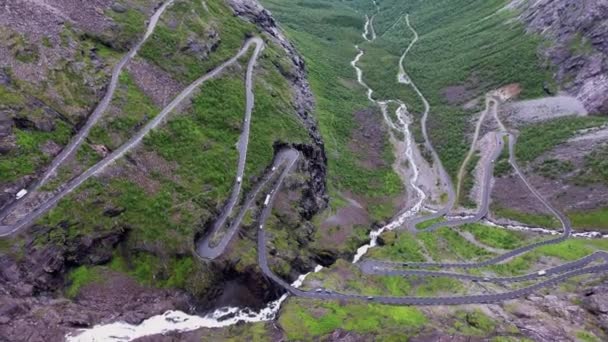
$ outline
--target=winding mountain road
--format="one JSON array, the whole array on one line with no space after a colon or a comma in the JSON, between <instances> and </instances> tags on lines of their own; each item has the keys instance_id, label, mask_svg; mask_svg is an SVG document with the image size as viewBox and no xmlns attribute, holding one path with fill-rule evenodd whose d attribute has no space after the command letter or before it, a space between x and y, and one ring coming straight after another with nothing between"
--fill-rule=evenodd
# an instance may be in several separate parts
<instances>
[{"instance_id":1,"label":"winding mountain road","mask_svg":"<svg viewBox=\"0 0 608 342\"><path fill-rule=\"evenodd\" d=\"M223 252L237 230L240 220L234 221L228 229L228 233L224 235L217 246L211 246L214 237L224 227L229 216L232 212L239 199L245 170L250 130L251 116L254 105L253 82L253 71L260 53L263 48L263 41L258 38L253 38L256 45L254 52L249 60L246 72L245 83L246 100L243 127L242 132L237 143L237 148L239 155L236 175L234 184L229 198L218 218L214 223L209 233L196 244L197 253L202 257L214 259Z\"/></svg>"},{"instance_id":2,"label":"winding mountain road","mask_svg":"<svg viewBox=\"0 0 608 342\"><path fill-rule=\"evenodd\" d=\"M421 270L408 270L396 269L394 266L454 268L475 268L494 265L541 246L561 242L569 237L571 229L569 221L534 189L521 172L514 157L515 136L507 132L497 116L498 100L490 98L486 103L486 115L492 102L494 104L493 112L502 130L496 133L496 148L491 159L483 166L484 174L482 193L482 201L479 212L470 218L437 223L427 229L432 231L445 226L454 226L478 221L488 214L493 172L495 161L502 152L504 135L509 136L509 161L531 192L560 219L565 230L561 237L536 243L519 248L485 261L474 263L406 263L366 260L362 266L363 270L371 271L375 270L384 275L409 275L440 276L478 281L494 282L498 283L544 279L536 284L511 291L495 294L454 296L448 297L408 297L366 296L358 294L348 294L325 291L305 291L294 287L273 273L268 264L265 232L262 228L258 235L258 249L259 265L265 275L294 295L308 298L342 300L350 299L365 300L387 304L410 305L451 305L493 303L518 298L534 292L544 287L553 286L574 276L608 272L608 253L598 252L582 259L546 270L544 275L538 273L506 278L502 277L479 277L456 273ZM402 83L411 85L423 102L425 109L422 124L426 147L431 151L436 164L440 166L445 187L449 190L447 205L437 213L409 221L415 226L416 222L420 222L447 214L456 202L449 177L442 166L438 156L428 138L426 122L430 109L429 103L404 70L402 65L404 57L402 56L398 79ZM372 96L374 91L362 81L362 71L356 65L364 52L356 46L359 52L351 64L356 70L359 83L367 89L367 96L370 101L378 103ZM270 214L272 205L264 208L260 220L262 225ZM418 34L411 26L407 15L406 20L415 37L406 52L411 48L418 38ZM597 266L583 267L598 259L604 260L604 264ZM366 24L364 37L367 41L369 17ZM281 185L279 181L272 193L276 193ZM478 133L482 119L475 129ZM274 201L273 195L270 202Z\"/></svg>"},{"instance_id":3,"label":"winding mountain road","mask_svg":"<svg viewBox=\"0 0 608 342\"><path fill-rule=\"evenodd\" d=\"M65 161L69 157L82 145L92 128L104 114L110 104L119 82L119 78L123 69L134 56L153 33L161 16L164 12L175 0L166 0L155 12L150 19L145 33L141 40L129 50L129 51L113 68L110 82L107 87L105 94L92 113L87 119L86 123L53 160L51 164L39 179L28 187L28 193L23 197L18 200L14 200L11 204L5 207L0 213L0 222L5 218L21 203L26 201L35 192L48 182L51 177L55 175L58 169ZM0 229L0 237L2 232Z\"/></svg>"},{"instance_id":4,"label":"winding mountain road","mask_svg":"<svg viewBox=\"0 0 608 342\"><path fill-rule=\"evenodd\" d=\"M26 216L16 223L9 225L0 225L0 237L9 235L19 230L32 224L40 217L54 207L59 201L97 173L101 171L139 144L150 131L155 128L183 101L191 96L193 92L199 88L205 82L219 75L228 67L233 64L247 52L253 44L257 47L255 51L259 52L264 43L262 39L258 37L253 37L246 41L243 47L234 56L203 76L196 80L186 88L152 120L149 122L124 144L93 166L69 182L58 192L52 197ZM256 58L258 53L253 53Z\"/></svg>"},{"instance_id":5,"label":"winding mountain road","mask_svg":"<svg viewBox=\"0 0 608 342\"><path fill-rule=\"evenodd\" d=\"M400 305L454 305L475 304L496 303L519 298L537 291L543 288L556 285L572 277L588 274L608 273L608 262L598 266L582 267L598 259L608 259L608 253L599 252L571 263L562 265L548 270L542 281L532 285L501 293L477 295L464 295L440 297L423 297L405 296L401 297L387 296L372 296L326 291L318 292L313 290L307 291L293 286L273 272L268 264L266 231L262 227L258 233L257 243L258 247L258 263L264 275L293 295L299 297L323 300L358 300L385 304ZM260 224L262 225L270 215L276 194L281 186L286 175L290 172L290 168L285 168L271 193L269 206L264 207L260 216ZM455 273L427 271L409 271L424 276L444 276L459 279L476 280L476 277ZM482 278L481 281L492 282L511 282L537 279L541 277L538 273L524 276L507 278ZM414 275L414 273L402 273L407 271L386 270L381 274ZM376 264L365 262L366 267L380 267Z\"/></svg>"},{"instance_id":6,"label":"winding mountain road","mask_svg":"<svg viewBox=\"0 0 608 342\"><path fill-rule=\"evenodd\" d=\"M465 175L468 163L469 163L475 151L475 147L479 138L480 133L482 125L488 113L492 107L490 103L494 103L494 112L497 112L497 101L490 96L486 96L486 105L484 110L480 116L475 127L475 132L468 152L465 158L460 167L457 178L457 183L456 198L459 199L461 195L462 185Z\"/></svg>"},{"instance_id":7,"label":"winding mountain road","mask_svg":"<svg viewBox=\"0 0 608 342\"><path fill-rule=\"evenodd\" d=\"M500 133L495 134L496 146L491 156L482 167L484 173L484 177L481 186L481 202L477 213L470 217L462 219L450 220L436 223L422 230L417 230L414 226L413 233L422 232L428 232L436 230L443 227L452 227L464 224L477 222L488 215L489 210L493 173L495 165L495 162L503 151L503 138L507 133Z\"/></svg>"},{"instance_id":8,"label":"winding mountain road","mask_svg":"<svg viewBox=\"0 0 608 342\"><path fill-rule=\"evenodd\" d=\"M407 263L367 260L361 265L365 272L389 275L401 275L438 276L499 283L542 279L538 283L515 290L495 294L450 296L444 297L401 297L381 296L371 297L360 294L308 291L299 289L276 275L269 267L266 234L264 225L271 213L277 195L286 178L293 170L300 156L299 152L293 149L285 149L278 152L270 169L254 187L244 200L239 212L218 244L211 246L213 236L224 226L240 195L242 178L244 174L252 110L254 105L253 82L253 70L264 44L262 39L255 37L248 40L236 55L198 79L186 88L167 106L128 141L105 158L68 183L50 199L15 224L0 226L0 236L6 236L32 223L85 181L111 164L140 143L144 136L157 126L183 101L188 98L201 84L215 77L245 54L255 44L255 49L248 63L245 82L246 102L243 129L237 145L239 152L236 181L228 201L209 234L198 242L196 251L199 256L206 259L215 259L223 253L236 233L247 211L254 206L256 200L271 181L276 179L268 193L260 214L257 241L259 267L267 277L295 296L327 300L365 300L378 303L401 305L447 305L493 303L518 298L578 275L608 272L608 263L588 267L594 261L608 259L607 253L599 252L579 260L549 269L545 275L535 274L514 277L488 278L450 272L402 269L406 267L473 268L493 265L543 245L561 242L570 236L571 229L570 222L532 187L519 168L514 157L515 135L506 131L499 121L502 131L496 132L497 146L492 160L484 165L484 175L482 201L479 212L473 218L443 222L431 226L428 230L478 221L487 214L495 159L502 153L503 135L509 135L509 161L517 174L531 191L562 223L565 232L559 238L543 241L519 248L485 261L474 263ZM429 103L405 71L403 65L405 56L418 40L418 35L410 24L408 15L405 20L415 36L400 60L398 82L411 86L422 100L425 109L421 123L426 147L432 154L435 165L439 168L444 187L448 190L447 207L430 216L439 217L444 215L454 206L455 198L450 179L428 138L426 123L430 109ZM47 171L49 175L80 145L89 130L80 132L62 157ZM391 122L395 128L402 128L409 135L407 109L400 100L391 100L400 105L397 111L398 125ZM367 88L368 98L386 109L388 101L377 101L372 98L373 91L362 81L362 72L357 66L357 62L364 52L360 50L352 65L356 69L359 82ZM155 14L144 39L149 36L160 14L173 1L168 1ZM372 41L375 37L372 18L367 18L365 40L369 29L372 33ZM392 228L403 224L402 215L386 226ZM411 220L414 224L418 220L429 220L428 216ZM416 181L415 176L411 180L414 185ZM40 180L46 181L48 175Z\"/></svg>"},{"instance_id":9,"label":"winding mountain road","mask_svg":"<svg viewBox=\"0 0 608 342\"><path fill-rule=\"evenodd\" d=\"M218 244L212 246L212 240L214 236L222 226L217 226L196 243L196 251L199 256L204 259L208 259L212 260L217 258L223 254L237 232L248 210L253 206L257 196L261 192L271 179L275 176L279 169L283 166L285 170L280 174L283 178L293 167L300 155L298 151L293 149L285 149L278 152L272 165L271 171L266 173L264 177L260 180L248 195L241 208L238 214L233 221L227 231ZM274 196L276 191L273 191L267 195ZM282 182L282 177L279 181Z\"/></svg>"}]
</instances>

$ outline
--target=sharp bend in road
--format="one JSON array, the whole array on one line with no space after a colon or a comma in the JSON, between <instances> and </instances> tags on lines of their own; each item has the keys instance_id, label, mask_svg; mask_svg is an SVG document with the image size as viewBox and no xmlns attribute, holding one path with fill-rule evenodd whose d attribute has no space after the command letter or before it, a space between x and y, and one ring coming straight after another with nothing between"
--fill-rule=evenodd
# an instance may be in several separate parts
<instances>
[{"instance_id":1,"label":"sharp bend in road","mask_svg":"<svg viewBox=\"0 0 608 342\"><path fill-rule=\"evenodd\" d=\"M263 48L263 43L260 38L257 42L255 50L248 63L245 82L246 102L243 129L238 141L237 146L239 156L234 185L229 198L218 218L214 223L209 233L197 242L196 250L200 257L213 259L221 255L234 234L236 233L240 220L233 222L229 228L227 234L224 235L217 246L211 246L214 237L225 225L230 214L234 209L240 196L246 163L247 154L249 139L251 116L254 105L253 82L253 71L259 55ZM248 208L244 207L245 211Z\"/></svg>"},{"instance_id":2,"label":"sharp bend in road","mask_svg":"<svg viewBox=\"0 0 608 342\"><path fill-rule=\"evenodd\" d=\"M398 78L401 83L410 85L422 102L424 108L421 120L421 129L425 143L424 144L425 148L429 151L432 157L434 166L437 168L440 177L443 183L442 185L447 193L447 200L445 205L439 210L429 215L413 218L406 223L407 227L413 230L418 223L444 216L451 210L455 203L456 198L451 179L444 167L429 137L427 127L427 122L430 110L430 104L424 95L419 89L406 72L403 65L406 55L419 40L419 36L417 32L412 26L409 17L409 13L406 16L406 24L414 36L404 55L400 58L399 73Z\"/></svg>"},{"instance_id":3,"label":"sharp bend in road","mask_svg":"<svg viewBox=\"0 0 608 342\"><path fill-rule=\"evenodd\" d=\"M256 198L276 173L279 168L284 164L285 171L282 172L282 178L292 169L299 157L299 151L292 149L286 149L278 152L272 167L273 171L269 172L261 179L247 196L237 216L231 224L226 233L217 245L212 246L211 241L216 232L222 226L217 226L216 230L212 230L197 242L196 249L198 256L205 259L215 259L221 255L225 250L238 230L242 221L245 216L247 211L253 206ZM274 196L274 191L269 195Z\"/></svg>"},{"instance_id":4,"label":"sharp bend in road","mask_svg":"<svg viewBox=\"0 0 608 342\"><path fill-rule=\"evenodd\" d=\"M452 227L464 224L477 222L488 215L490 201L492 181L495 162L503 151L503 138L506 133L497 133L495 136L496 142L496 146L490 159L486 160L486 163L482 166L484 177L481 186L481 201L478 212L475 215L463 218L436 223L422 230L416 230L416 232L427 232L434 231L442 227Z\"/></svg>"},{"instance_id":5,"label":"sharp bend in road","mask_svg":"<svg viewBox=\"0 0 608 342\"><path fill-rule=\"evenodd\" d=\"M324 299L364 299L387 304L416 305L446 305L492 303L518 298L536 291L544 287L552 286L571 277L586 274L608 272L608 263L598 266L582 267L599 258L606 259L606 253L601 252L568 264L561 265L546 271L546 275L556 275L556 276L526 287L515 290L497 294L442 297L368 297L358 294L346 294L331 292L319 293L315 291L304 291L292 286L272 272L268 265L265 232L262 228L258 235L258 248L259 264L264 274L291 293L301 297ZM451 267L472 268L492 265L543 245L560 242L570 235L570 225L568 220L548 203L527 181L517 165L514 154L515 137L504 130L496 134L497 146L492 159L485 166L482 200L478 214L469 219L446 222L432 226L431 231L442 226L463 224L469 221L475 222L484 217L488 211L491 184L494 162L502 151L503 135L508 133L509 141L510 162L519 176L534 195L558 217L564 227L564 234L559 238L540 242L517 249L483 262L475 263L404 263L368 261L364 264L371 268L388 267L385 272L402 275L404 273L433 276L446 276L462 279L480 280L472 276L454 273L419 270L396 270L390 268L396 265L404 266L435 267L447 268ZM425 109L422 122L424 138L428 149L432 152L434 161L439 168L446 187L449 191L449 199L446 207L429 217L443 217L455 204L455 197L449 177L442 166L438 156L428 138L426 127L426 121L430 108L429 103L405 72L402 65L403 55L400 62L399 82L405 84L410 84L423 102ZM384 102L373 100L373 91L362 79L362 71L357 67L357 63L364 53L357 45L358 54L350 64L355 68L358 81L367 91L368 100L381 105ZM538 278L540 274L508 278L494 278L496 282L532 280ZM260 220L263 225L271 210L271 206L264 207ZM354 263L374 244L374 235L371 244L360 248L364 250L355 257ZM409 51L419 37L410 25L408 16L406 20L415 37L405 53ZM487 100L486 114L490 105L494 101L494 113L497 118L497 101ZM387 120L391 129L396 127L391 120ZM366 30L371 20L367 17ZM276 190L281 186L281 181L278 181ZM271 198L271 205L274 201L274 194ZM429 219L428 215L420 220ZM505 127L499 122L501 128ZM405 106L399 108L405 110Z\"/></svg>"},{"instance_id":6,"label":"sharp bend in road","mask_svg":"<svg viewBox=\"0 0 608 342\"><path fill-rule=\"evenodd\" d=\"M558 210L537 191L529 182L521 170L516 160L514 151L516 142L516 135L501 130L500 134L507 134L509 141L509 161L518 176L524 183L530 192L559 220L563 228L562 235L556 238L537 242L518 248L484 261L468 263L435 263L423 262L403 263L388 261L369 260L369 262L380 267L400 266L417 267L464 268L469 269L489 266L506 261L512 258L542 246L563 242L571 236L572 230L571 224L568 218ZM454 227L463 224L476 222L485 216L484 211L487 215L491 183L488 179L488 174L491 178L490 166L486 165L486 179L484 183L482 209L478 214L471 218L446 221L437 223L426 229L431 231L446 226ZM494 114L501 128L505 127L499 119L497 114Z\"/></svg>"},{"instance_id":7,"label":"sharp bend in road","mask_svg":"<svg viewBox=\"0 0 608 342\"><path fill-rule=\"evenodd\" d=\"M17 201L6 207L0 213L0 221L4 219L8 214L16 208L18 204L24 202L31 194L39 189L48 182L51 177L56 174L57 169L81 146L92 128L102 116L107 109L113 97L115 91L119 82L119 77L124 67L137 53L142 46L152 34L162 14L175 0L166 0L155 12L150 19L146 32L142 38L114 67L111 75L111 79L105 94L92 113L87 119L86 123L54 159L51 164L38 181L29 186L28 194Z\"/></svg>"},{"instance_id":8,"label":"sharp bend in road","mask_svg":"<svg viewBox=\"0 0 608 342\"><path fill-rule=\"evenodd\" d=\"M249 50L252 45L256 46L256 53L252 54L256 57L264 43L262 39L258 37L254 37L249 39L239 51L234 56L203 76L196 80L186 88L152 120L150 121L128 141L99 162L77 177L70 181L58 192L52 197L22 219L16 223L11 225L0 225L0 236L6 236L11 234L26 226L33 224L35 220L47 212L59 202L64 197L70 193L85 181L111 164L140 143L143 138L153 129L157 127L181 102L190 97L194 91L207 81L217 76L229 66L233 64Z\"/></svg>"},{"instance_id":9,"label":"sharp bend in road","mask_svg":"<svg viewBox=\"0 0 608 342\"><path fill-rule=\"evenodd\" d=\"M598 253L571 263L553 268L546 273L555 276L530 286L499 294L454 296L448 297L397 297L381 296L370 298L360 294L320 293L298 289L298 284L290 284L274 274L268 265L265 230L263 226L270 214L278 191L285 179L292 171L299 157L299 151L287 149L276 154L271 173L267 173L246 198L236 219L217 246L210 246L210 238L203 239L196 252L202 257L213 259L222 253L236 232L246 212L253 204L258 195L282 167L260 215L257 241L259 265L265 275L289 292L300 297L337 300L364 299L379 303L402 305L440 305L490 303L514 299L579 275L608 271L608 264L586 267L582 267L601 257L606 259L606 253ZM248 64L246 78L246 107L243 131L238 141L239 157L237 179L230 198L215 226L222 227L229 213L233 210L240 193L242 176L244 172L249 134L249 127L254 100L252 86L253 69L264 42L259 38L255 37L248 40L236 55L194 82L185 89L167 106L128 141L105 158L71 181L60 191L16 224L0 227L0 236L5 236L31 224L55 205L60 200L98 172L102 170L140 143L145 135L160 124L176 106L191 95L201 84L218 75L227 67L233 64L249 50L252 44L256 46ZM478 263L447 264L437 263L411 263L406 266L429 266L470 268L491 265L545 244L560 242L570 235L570 223L562 214L550 205L527 181L517 165L514 156L515 135L509 134L509 160L518 175L537 198L559 218L564 228L564 233L560 238L536 243L507 253L490 260ZM406 105L399 100L377 101L372 98L373 90L362 81L362 71L356 66L364 52L357 47L358 54L351 64L356 70L359 83L366 88L369 100L379 105L387 122L391 128L400 130L405 134L408 146L406 153L412 169L417 170L411 150L413 142L409 129L409 119ZM404 71L403 64L406 55L419 38L410 24L408 15L405 20L415 37L400 59L398 81L412 87L421 99L425 107L422 124L426 147L431 151L435 164L439 169L449 196L448 205L433 215L444 215L453 205L455 197L449 179L428 137L426 123L430 108L429 103ZM171 0L160 7L152 18L144 39L118 64L111 79L117 78L121 68L133 57L143 42L151 33L161 13L173 1ZM414 188L422 193L417 204L411 209L380 230L395 228L403 224L404 220L419 210L426 195L415 185L419 173L414 172L410 180ZM80 132L62 157L47 172L39 184L44 183L65 158L81 144L91 126ZM411 274L434 276L440 275L473 280L472 276L454 273L417 270L395 270L388 268L383 272L404 272ZM108 92L89 121L95 122L108 105L117 81L110 85ZM483 198L488 198L493 165L486 165ZM395 265L405 266L403 263L371 261L365 263L366 267L391 267ZM387 113L388 103L399 104L396 114L399 124L394 123ZM370 42L376 39L372 18L367 17L365 40L371 31ZM495 278L495 281L521 281L522 277L534 277L534 274L506 279ZM502 134L496 134L498 139L502 142ZM488 204L484 201L481 212Z\"/></svg>"},{"instance_id":10,"label":"sharp bend in road","mask_svg":"<svg viewBox=\"0 0 608 342\"><path fill-rule=\"evenodd\" d=\"M605 252L600 252L572 263L559 266L550 270L547 274L556 276L543 280L533 285L506 292L493 294L453 296L445 297L420 297L406 296L402 297L382 296L369 297L365 295L334 292L321 292L302 290L290 284L274 273L268 265L265 229L260 229L258 233L258 263L263 273L270 279L293 295L300 297L324 300L365 300L369 302L397 305L453 305L474 304L495 303L519 298L537 291L543 288L556 285L572 277L587 274L608 273L608 263L596 266L582 267L601 257L605 259L607 257ZM285 177L290 171L290 167L285 168L271 193L269 205L263 208L259 221L262 225L269 216L277 193ZM440 275L463 279L466 275L448 273L444 272ZM379 267L371 263L369 267ZM527 275L532 279L537 278L532 275ZM432 276L429 272L428 276Z\"/></svg>"}]
</instances>

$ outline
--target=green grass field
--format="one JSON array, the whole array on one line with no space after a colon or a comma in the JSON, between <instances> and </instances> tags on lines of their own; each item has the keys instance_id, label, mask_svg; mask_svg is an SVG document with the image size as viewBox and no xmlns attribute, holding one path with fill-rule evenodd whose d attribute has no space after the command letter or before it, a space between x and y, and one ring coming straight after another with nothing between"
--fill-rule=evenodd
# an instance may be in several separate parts
<instances>
[{"instance_id":1,"label":"green grass field","mask_svg":"<svg viewBox=\"0 0 608 342\"><path fill-rule=\"evenodd\" d=\"M514 249L523 245L526 243L526 236L522 233L485 225L483 224L476 223L474 224L467 224L462 226L462 229L472 233L476 240L488 246L503 249Z\"/></svg>"},{"instance_id":2,"label":"green grass field","mask_svg":"<svg viewBox=\"0 0 608 342\"><path fill-rule=\"evenodd\" d=\"M279 319L279 325L286 331L288 340L309 340L321 337L333 331L338 328L363 334L374 332L385 338L405 338L409 334L413 334L424 326L427 320L423 313L416 308L373 304L349 304L345 305L335 302L302 300L295 298L287 302Z\"/></svg>"}]
</instances>

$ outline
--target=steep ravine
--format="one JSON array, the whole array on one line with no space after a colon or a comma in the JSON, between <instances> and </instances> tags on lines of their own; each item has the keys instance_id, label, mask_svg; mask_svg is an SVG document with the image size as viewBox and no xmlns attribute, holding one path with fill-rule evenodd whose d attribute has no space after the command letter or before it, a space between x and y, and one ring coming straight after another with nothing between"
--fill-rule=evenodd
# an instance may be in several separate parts
<instances>
[{"instance_id":1,"label":"steep ravine","mask_svg":"<svg viewBox=\"0 0 608 342\"><path fill-rule=\"evenodd\" d=\"M135 252L128 243L130 228L125 226L108 231L77 237L67 236L67 226L46 227L36 226L15 240L17 246L5 250L0 260L2 267L0 274L0 300L3 309L0 313L0 324L11 323L2 330L2 337L11 340L21 340L25 335L27 340L59 340L69 329L87 327L103 321L116 320L136 324L149 317L173 309L193 312L196 308L209 310L216 306L239 305L257 308L280 297L282 293L273 284L263 277L256 267L238 267L233 254L216 262L201 262L195 269L206 277L199 288L188 291L169 289L158 289L142 286L130 279L113 271L103 275L118 285L122 284L126 290L119 296L112 297L109 293L119 291L120 287L113 287L80 293L77 302L64 297L66 288L70 281L67 276L68 272L81 265L104 265L109 263L117 250L125 256ZM303 157L298 167L299 182L292 182L300 194L295 210L299 221L304 224L327 205L326 184L326 158L322 139L311 112L315 104L306 79L304 64L291 45L280 32L270 14L254 1L230 1L235 14L257 25L273 43L283 47L293 64L291 68L275 65L289 82L294 94L294 111L309 134L311 143L295 144L279 141L275 142L275 151L288 144L301 152ZM310 252L307 260L294 260L288 255L278 255L288 264L293 265L293 272L286 276L295 278L298 273L308 271L313 267L314 252ZM311 234L292 234L305 250ZM108 217L120 215L125 208L108 208L103 214ZM245 292L248 296L230 296L238 292ZM32 312L42 312L42 318L37 315Z\"/></svg>"}]
</instances>

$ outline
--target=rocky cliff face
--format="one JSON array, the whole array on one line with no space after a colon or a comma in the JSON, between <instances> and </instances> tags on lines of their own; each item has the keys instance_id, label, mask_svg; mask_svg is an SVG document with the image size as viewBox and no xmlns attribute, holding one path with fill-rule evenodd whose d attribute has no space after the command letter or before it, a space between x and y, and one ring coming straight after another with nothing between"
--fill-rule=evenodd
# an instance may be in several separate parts
<instances>
[{"instance_id":1,"label":"rocky cliff face","mask_svg":"<svg viewBox=\"0 0 608 342\"><path fill-rule=\"evenodd\" d=\"M534 0L528 1L514 0L513 6L522 10L520 18L528 27L529 32L541 35L551 41L548 47L543 47L542 52L552 63L556 68L555 78L558 83L559 87L576 96L582 101L589 112L595 114L608 114L608 38L608 0Z\"/></svg>"},{"instance_id":2,"label":"rocky cliff face","mask_svg":"<svg viewBox=\"0 0 608 342\"><path fill-rule=\"evenodd\" d=\"M306 71L305 64L302 58L280 30L270 12L262 7L258 0L228 0L228 3L236 15L246 19L260 27L276 43L283 48L293 63L293 70L282 70L285 77L289 80L294 96L296 110L314 143L314 146L293 146L297 149L302 151L305 157L311 163L308 167L311 177L309 184L314 200L314 208L312 208L315 212L326 207L328 200L326 193L326 171L327 160L324 148L324 144L315 119L311 114L314 107L314 98L306 77Z\"/></svg>"},{"instance_id":3,"label":"rocky cliff face","mask_svg":"<svg viewBox=\"0 0 608 342\"><path fill-rule=\"evenodd\" d=\"M205 277L197 286L205 290L189 287L185 290L161 289L139 284L123 272L104 267L104 279L110 279L102 284L88 284L75 298L65 292L74 282L70 277L70 271L79 266L95 267L108 264L117 251L125 252L126 257L143 249L127 244L132 233L126 225L117 225L108 231L67 237L68 222L51 227L35 227L15 240L14 246L0 246L0 340L30 340L35 341L58 340L71 328L86 327L101 321L125 320L136 324L143 319L170 309L189 310L195 305L202 309L220 305L242 305L257 306L280 295L273 283L265 279L253 263L244 268L236 265L244 252L240 251L213 263L197 263L193 272ZM311 143L299 144L277 141L274 148L278 149L288 145L302 152L297 184L293 185L293 192L299 194L291 211L296 215L292 239L302 237L301 245L304 250L313 231L298 229L327 205L326 184L326 159L323 142L312 114L314 100L307 81L304 63L295 50L279 30L270 14L254 1L229 1L235 15L250 21L266 32L265 37L282 47L291 60L291 66L276 66L289 82L294 95L294 109L311 138ZM5 109L0 102L0 153L7 142L7 150L14 149L11 131L15 123L2 113L27 107L38 108L45 114L55 107L43 106L37 99L28 97L17 105ZM309 259L299 262L296 255L277 255L280 261L294 266L294 272L308 271L313 265ZM27 117L16 121L30 129L52 130L45 121L35 121ZM13 78L19 79L19 74L4 72L0 61L0 84L13 91ZM244 230L242 238L254 249L254 227L248 231ZM115 217L129 207L104 211L104 216ZM203 39L188 43L189 49L196 50L207 41ZM15 13L11 16L0 16L0 23L18 20ZM19 189L26 184L20 179L12 188ZM109 66L97 72L109 75ZM218 36L208 36L209 41L217 42ZM103 1L106 7L116 3L112 1ZM104 84L107 77L99 79L99 84ZM34 40L36 46L43 44ZM250 297L243 299L244 293Z\"/></svg>"}]
</instances>

